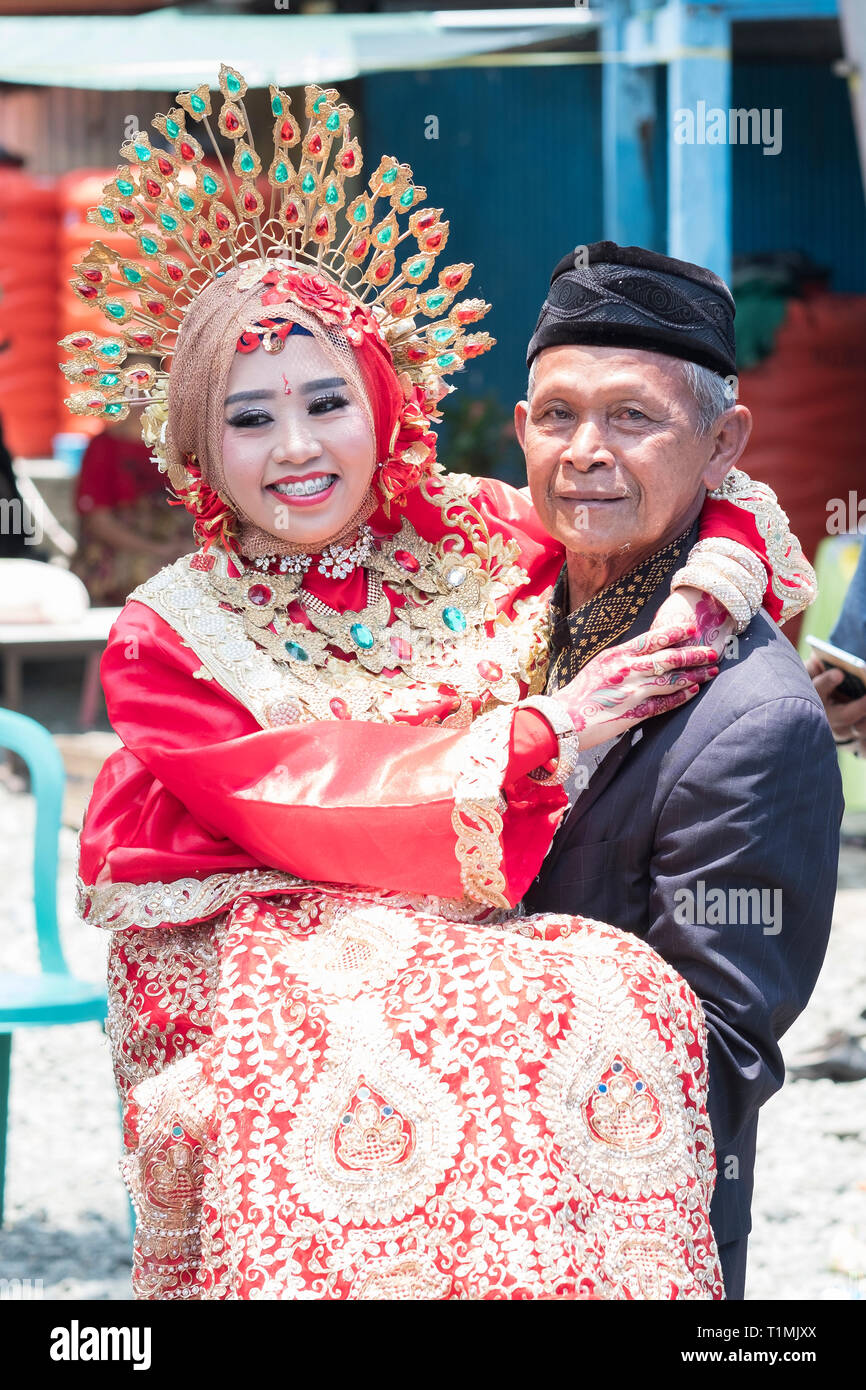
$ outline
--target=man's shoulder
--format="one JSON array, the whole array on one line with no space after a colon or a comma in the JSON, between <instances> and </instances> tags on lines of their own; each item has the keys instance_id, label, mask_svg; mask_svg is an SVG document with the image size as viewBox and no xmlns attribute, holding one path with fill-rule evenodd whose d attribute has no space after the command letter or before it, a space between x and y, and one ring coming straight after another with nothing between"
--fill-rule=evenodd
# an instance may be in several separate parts
<instances>
[{"instance_id":1,"label":"man's shoulder","mask_svg":"<svg viewBox=\"0 0 866 1390\"><path fill-rule=\"evenodd\" d=\"M642 725L647 740L643 753L658 763L660 793L664 786L677 782L704 757L722 757L727 768L746 759L753 768L764 759L775 761L795 747L817 764L836 765L835 749L821 702L798 654L773 622L762 611L729 649L717 676L690 702L662 718Z\"/></svg>"},{"instance_id":2,"label":"man's shoulder","mask_svg":"<svg viewBox=\"0 0 866 1390\"><path fill-rule=\"evenodd\" d=\"M743 716L767 703L779 704L780 708L774 712L781 718L826 724L822 705L804 665L797 652L775 623L761 610L742 635L731 639L719 673L700 698L700 704L707 706L706 714L716 710L726 723Z\"/></svg>"}]
</instances>

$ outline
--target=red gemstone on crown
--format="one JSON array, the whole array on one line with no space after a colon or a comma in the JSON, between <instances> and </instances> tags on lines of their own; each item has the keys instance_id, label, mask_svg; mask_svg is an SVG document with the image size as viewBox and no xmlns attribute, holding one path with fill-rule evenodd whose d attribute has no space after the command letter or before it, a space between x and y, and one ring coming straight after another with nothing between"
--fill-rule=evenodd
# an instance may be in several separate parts
<instances>
[{"instance_id":1,"label":"red gemstone on crown","mask_svg":"<svg viewBox=\"0 0 866 1390\"><path fill-rule=\"evenodd\" d=\"M233 112L227 112L225 118L225 126L227 130L238 130L240 124L236 116Z\"/></svg>"},{"instance_id":2,"label":"red gemstone on crown","mask_svg":"<svg viewBox=\"0 0 866 1390\"><path fill-rule=\"evenodd\" d=\"M367 238L362 238L353 245L352 254L359 259L365 255L369 244Z\"/></svg>"},{"instance_id":3,"label":"red gemstone on crown","mask_svg":"<svg viewBox=\"0 0 866 1390\"><path fill-rule=\"evenodd\" d=\"M416 224L418 229L422 231L435 224L438 215L433 209L420 215Z\"/></svg>"},{"instance_id":4,"label":"red gemstone on crown","mask_svg":"<svg viewBox=\"0 0 866 1390\"><path fill-rule=\"evenodd\" d=\"M428 357L428 349L415 346L410 346L407 350L407 355L412 362L422 362L426 361Z\"/></svg>"},{"instance_id":5,"label":"red gemstone on crown","mask_svg":"<svg viewBox=\"0 0 866 1390\"><path fill-rule=\"evenodd\" d=\"M282 140L287 142L293 140L295 132L293 126L289 120L284 120L281 127L280 134Z\"/></svg>"},{"instance_id":6,"label":"red gemstone on crown","mask_svg":"<svg viewBox=\"0 0 866 1390\"><path fill-rule=\"evenodd\" d=\"M158 157L157 162L158 170L165 176L172 174L172 165L170 161L163 157Z\"/></svg>"},{"instance_id":7,"label":"red gemstone on crown","mask_svg":"<svg viewBox=\"0 0 866 1390\"><path fill-rule=\"evenodd\" d=\"M125 207L120 207L118 211L121 221L126 225L132 225L135 221L135 215L132 209Z\"/></svg>"},{"instance_id":8,"label":"red gemstone on crown","mask_svg":"<svg viewBox=\"0 0 866 1390\"><path fill-rule=\"evenodd\" d=\"M262 606L268 603L272 597L272 591L268 586L261 584L253 584L248 591L248 597L250 602L258 606Z\"/></svg>"},{"instance_id":9,"label":"red gemstone on crown","mask_svg":"<svg viewBox=\"0 0 866 1390\"><path fill-rule=\"evenodd\" d=\"M459 287L463 277L461 272L453 272L444 276L444 282L447 288L451 289L455 289Z\"/></svg>"},{"instance_id":10,"label":"red gemstone on crown","mask_svg":"<svg viewBox=\"0 0 866 1390\"><path fill-rule=\"evenodd\" d=\"M93 343L93 338L85 335L86 336L79 336L71 340L73 347L83 349L91 347Z\"/></svg>"},{"instance_id":11,"label":"red gemstone on crown","mask_svg":"<svg viewBox=\"0 0 866 1390\"><path fill-rule=\"evenodd\" d=\"M417 557L405 550L400 549L394 552L394 559L397 564L408 573L418 573L421 567L420 562Z\"/></svg>"},{"instance_id":12,"label":"red gemstone on crown","mask_svg":"<svg viewBox=\"0 0 866 1390\"><path fill-rule=\"evenodd\" d=\"M90 366L82 369L81 374L83 378L91 378L96 375L101 371L101 368L94 366Z\"/></svg>"},{"instance_id":13,"label":"red gemstone on crown","mask_svg":"<svg viewBox=\"0 0 866 1390\"><path fill-rule=\"evenodd\" d=\"M75 287L81 298L88 299L88 300L96 298L98 294L98 290L90 285L82 284Z\"/></svg>"},{"instance_id":14,"label":"red gemstone on crown","mask_svg":"<svg viewBox=\"0 0 866 1390\"><path fill-rule=\"evenodd\" d=\"M351 150L346 150L341 156L341 166L347 170L354 168L355 162L355 153Z\"/></svg>"},{"instance_id":15,"label":"red gemstone on crown","mask_svg":"<svg viewBox=\"0 0 866 1390\"><path fill-rule=\"evenodd\" d=\"M145 183L146 190L152 198L159 198L162 192L162 187L157 181L151 178L147 178Z\"/></svg>"},{"instance_id":16,"label":"red gemstone on crown","mask_svg":"<svg viewBox=\"0 0 866 1390\"><path fill-rule=\"evenodd\" d=\"M195 156L195 152L192 146L187 142L181 142L179 146L179 151L183 159L189 161L193 160Z\"/></svg>"},{"instance_id":17,"label":"red gemstone on crown","mask_svg":"<svg viewBox=\"0 0 866 1390\"><path fill-rule=\"evenodd\" d=\"M101 409L104 404L104 400L97 398L87 401L88 408Z\"/></svg>"},{"instance_id":18,"label":"red gemstone on crown","mask_svg":"<svg viewBox=\"0 0 866 1390\"><path fill-rule=\"evenodd\" d=\"M228 215L220 209L217 209L214 217L215 225L219 230L224 231L228 229L230 225L230 221Z\"/></svg>"},{"instance_id":19,"label":"red gemstone on crown","mask_svg":"<svg viewBox=\"0 0 866 1390\"><path fill-rule=\"evenodd\" d=\"M403 314L408 304L408 296L399 296L395 299L391 301L390 308L390 312L395 316L399 316Z\"/></svg>"},{"instance_id":20,"label":"red gemstone on crown","mask_svg":"<svg viewBox=\"0 0 866 1390\"><path fill-rule=\"evenodd\" d=\"M479 673L484 680L494 683L498 681L502 678L503 674L502 668L497 663L486 660L483 660L478 663L477 668Z\"/></svg>"},{"instance_id":21,"label":"red gemstone on crown","mask_svg":"<svg viewBox=\"0 0 866 1390\"><path fill-rule=\"evenodd\" d=\"M285 206L283 213L284 220L291 225L299 220L299 210L297 204L293 202L288 202Z\"/></svg>"},{"instance_id":22,"label":"red gemstone on crown","mask_svg":"<svg viewBox=\"0 0 866 1390\"><path fill-rule=\"evenodd\" d=\"M311 136L308 143L309 152L314 155L320 153L322 148L322 140L320 135L317 133Z\"/></svg>"},{"instance_id":23,"label":"red gemstone on crown","mask_svg":"<svg viewBox=\"0 0 866 1390\"><path fill-rule=\"evenodd\" d=\"M148 372L144 370L140 370L129 373L129 376L132 381L140 383L145 383L148 379Z\"/></svg>"},{"instance_id":24,"label":"red gemstone on crown","mask_svg":"<svg viewBox=\"0 0 866 1390\"><path fill-rule=\"evenodd\" d=\"M246 211L255 212L257 207L257 199L255 193L249 192L244 195L244 207Z\"/></svg>"},{"instance_id":25,"label":"red gemstone on crown","mask_svg":"<svg viewBox=\"0 0 866 1390\"><path fill-rule=\"evenodd\" d=\"M442 242L442 232L437 232L426 239L424 244L426 250L436 250Z\"/></svg>"},{"instance_id":26,"label":"red gemstone on crown","mask_svg":"<svg viewBox=\"0 0 866 1390\"><path fill-rule=\"evenodd\" d=\"M100 283L103 278L103 274L101 270L97 269L86 269L82 271L82 273L85 279L93 283Z\"/></svg>"},{"instance_id":27,"label":"red gemstone on crown","mask_svg":"<svg viewBox=\"0 0 866 1390\"><path fill-rule=\"evenodd\" d=\"M131 335L134 341L140 346L144 348L149 348L153 346L154 342L154 338L152 334L142 331L138 331Z\"/></svg>"},{"instance_id":28,"label":"red gemstone on crown","mask_svg":"<svg viewBox=\"0 0 866 1390\"><path fill-rule=\"evenodd\" d=\"M174 263L166 263L166 272L173 281L178 282L182 280L183 276L183 267Z\"/></svg>"},{"instance_id":29,"label":"red gemstone on crown","mask_svg":"<svg viewBox=\"0 0 866 1390\"><path fill-rule=\"evenodd\" d=\"M145 305L148 310L155 315L158 316L165 312L165 305L163 301L154 299L145 301Z\"/></svg>"},{"instance_id":30,"label":"red gemstone on crown","mask_svg":"<svg viewBox=\"0 0 866 1390\"><path fill-rule=\"evenodd\" d=\"M338 697L334 697L329 703L329 707L337 719L348 719L352 716L346 701Z\"/></svg>"},{"instance_id":31,"label":"red gemstone on crown","mask_svg":"<svg viewBox=\"0 0 866 1390\"><path fill-rule=\"evenodd\" d=\"M391 650L398 660L407 661L411 659L412 655L412 649L411 644L404 639L393 635L390 639L390 646Z\"/></svg>"},{"instance_id":32,"label":"red gemstone on crown","mask_svg":"<svg viewBox=\"0 0 866 1390\"><path fill-rule=\"evenodd\" d=\"M198 241L200 246L204 249L209 248L213 243L212 238L207 230L203 228L200 228L198 234Z\"/></svg>"},{"instance_id":33,"label":"red gemstone on crown","mask_svg":"<svg viewBox=\"0 0 866 1390\"><path fill-rule=\"evenodd\" d=\"M323 215L317 221L315 225L315 235L323 237L328 234L329 224L327 216Z\"/></svg>"},{"instance_id":34,"label":"red gemstone on crown","mask_svg":"<svg viewBox=\"0 0 866 1390\"><path fill-rule=\"evenodd\" d=\"M385 261L378 266L374 272L374 275L377 280L382 281L386 279L390 276L392 268L392 261Z\"/></svg>"},{"instance_id":35,"label":"red gemstone on crown","mask_svg":"<svg viewBox=\"0 0 866 1390\"><path fill-rule=\"evenodd\" d=\"M464 343L460 350L462 355L466 359L470 359L481 355L485 349L485 345L477 343Z\"/></svg>"}]
</instances>

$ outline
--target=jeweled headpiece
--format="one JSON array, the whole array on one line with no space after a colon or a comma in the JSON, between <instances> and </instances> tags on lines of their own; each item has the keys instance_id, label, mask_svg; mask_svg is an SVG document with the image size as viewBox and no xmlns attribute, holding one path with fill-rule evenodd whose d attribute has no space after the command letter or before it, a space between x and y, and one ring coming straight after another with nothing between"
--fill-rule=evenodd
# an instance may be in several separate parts
<instances>
[{"instance_id":1,"label":"jeweled headpiece","mask_svg":"<svg viewBox=\"0 0 866 1390\"><path fill-rule=\"evenodd\" d=\"M97 240L76 268L79 278L69 283L82 301L99 307L114 330L108 337L79 331L60 341L74 356L60 367L78 389L65 402L73 413L122 419L134 403L146 405L142 431L165 470L166 369L187 310L207 287L236 267L245 286L268 276L272 291L261 300L322 314L352 342L363 332L374 332L386 342L408 398L412 394L429 419L446 390L443 379L494 344L488 333L465 331L491 307L479 299L454 300L468 282L473 266L462 262L442 269L434 286L422 290L448 240L449 226L440 209L422 207L427 191L414 183L410 167L383 156L364 189L348 199L346 184L360 175L363 155L348 126L354 114L333 89L307 86L305 135L286 92L270 86L274 149L266 170L268 208L262 187L263 161L254 148L244 98L248 85L237 70L222 64L218 80L223 100L215 119L220 136L232 146L228 160L213 129L211 92L206 85L177 95L178 106L152 120L165 148L157 148L139 131L119 151L127 162L104 188L102 202L88 213L89 220L113 231L126 231L138 248L128 260ZM164 367L123 366L128 354L157 353ZM215 157L209 163L188 119L207 136ZM398 263L398 248L409 240L408 253Z\"/></svg>"}]
</instances>

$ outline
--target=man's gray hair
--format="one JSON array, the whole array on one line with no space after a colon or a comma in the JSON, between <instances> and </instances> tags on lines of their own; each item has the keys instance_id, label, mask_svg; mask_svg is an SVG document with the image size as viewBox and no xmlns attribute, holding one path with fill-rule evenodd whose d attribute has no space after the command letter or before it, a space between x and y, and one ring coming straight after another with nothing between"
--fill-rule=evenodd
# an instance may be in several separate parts
<instances>
[{"instance_id":1,"label":"man's gray hair","mask_svg":"<svg viewBox=\"0 0 866 1390\"><path fill-rule=\"evenodd\" d=\"M690 361L682 361L683 376L694 397L698 412L697 434L702 436L708 434L717 419L737 403L737 392L730 378L724 378L711 369ZM536 364L538 360L537 355L530 364L527 391L527 401L531 402L534 389Z\"/></svg>"}]
</instances>

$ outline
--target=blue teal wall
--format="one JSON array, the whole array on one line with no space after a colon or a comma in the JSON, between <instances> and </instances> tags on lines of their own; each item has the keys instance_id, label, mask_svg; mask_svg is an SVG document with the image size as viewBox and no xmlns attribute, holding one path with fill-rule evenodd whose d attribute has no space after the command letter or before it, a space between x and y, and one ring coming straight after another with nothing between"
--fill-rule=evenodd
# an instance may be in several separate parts
<instances>
[{"instance_id":1,"label":"blue teal wall","mask_svg":"<svg viewBox=\"0 0 866 1390\"><path fill-rule=\"evenodd\" d=\"M735 65L732 82L734 108L782 108L782 148L778 156L764 156L759 146L736 146L733 152L733 250L735 255L774 250L800 250L831 270L831 288L840 292L866 292L866 201L861 180L847 83L825 67L806 65Z\"/></svg>"},{"instance_id":2,"label":"blue teal wall","mask_svg":"<svg viewBox=\"0 0 866 1390\"><path fill-rule=\"evenodd\" d=\"M446 208L452 235L439 264L466 259L476 264L469 291L488 299L494 307L483 324L497 339L497 347L457 377L461 394L495 393L508 409L525 393L525 351L555 263L576 244L603 237L601 193L601 67L592 65L542 68L482 68L378 75L364 81L364 145L372 168L386 151L411 164L432 205ZM740 146L733 150L733 253L799 249L831 268L834 290L866 292L866 213L846 83L826 69L814 66L739 66L733 72L733 106L783 108L783 144L779 156L764 156L759 146ZM653 177L657 250L665 247L664 71L657 73L659 108ZM425 139L425 118L438 116L438 139Z\"/></svg>"}]
</instances>

